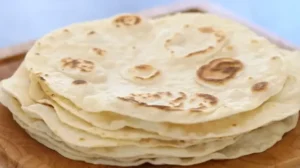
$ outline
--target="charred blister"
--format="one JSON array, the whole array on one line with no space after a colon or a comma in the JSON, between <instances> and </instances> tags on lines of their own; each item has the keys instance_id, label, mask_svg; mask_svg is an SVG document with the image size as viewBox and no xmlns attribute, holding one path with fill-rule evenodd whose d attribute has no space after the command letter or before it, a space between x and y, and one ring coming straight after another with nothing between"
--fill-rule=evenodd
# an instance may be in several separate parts
<instances>
[{"instance_id":1,"label":"charred blister","mask_svg":"<svg viewBox=\"0 0 300 168\"><path fill-rule=\"evenodd\" d=\"M229 81L235 77L243 68L244 66L242 62L236 59L230 58L219 58L209 62L209 63L200 67L196 72L196 81L200 82L215 84L223 84Z\"/></svg>"}]
</instances>

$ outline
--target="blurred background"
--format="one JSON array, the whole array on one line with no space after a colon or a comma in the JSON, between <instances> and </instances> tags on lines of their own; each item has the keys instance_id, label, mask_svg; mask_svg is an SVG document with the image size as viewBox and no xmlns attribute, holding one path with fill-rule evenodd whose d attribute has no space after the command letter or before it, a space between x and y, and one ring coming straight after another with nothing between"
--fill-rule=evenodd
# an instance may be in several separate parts
<instances>
[{"instance_id":1,"label":"blurred background","mask_svg":"<svg viewBox=\"0 0 300 168\"><path fill-rule=\"evenodd\" d=\"M154 7L173 3L179 0L0 0L0 47L5 47L37 38L54 29L76 22L99 19L111 16L118 13L131 12L135 12ZM274 33L300 47L300 36L298 36L298 32L300 32L300 13L299 8L300 4L300 0L206 0L220 5L233 13ZM203 0L197 0L200 2Z\"/></svg>"}]
</instances>

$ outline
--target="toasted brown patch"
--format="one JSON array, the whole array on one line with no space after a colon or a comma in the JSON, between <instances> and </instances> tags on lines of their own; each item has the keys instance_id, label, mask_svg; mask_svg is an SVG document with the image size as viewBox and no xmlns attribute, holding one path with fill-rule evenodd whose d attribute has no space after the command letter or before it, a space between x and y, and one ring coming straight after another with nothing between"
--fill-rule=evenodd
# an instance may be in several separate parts
<instances>
[{"instance_id":1,"label":"toasted brown patch","mask_svg":"<svg viewBox=\"0 0 300 168\"><path fill-rule=\"evenodd\" d=\"M64 29L63 32L67 32L65 33L71 32L67 29Z\"/></svg>"},{"instance_id":2,"label":"toasted brown patch","mask_svg":"<svg viewBox=\"0 0 300 168\"><path fill-rule=\"evenodd\" d=\"M141 64L143 65L139 65L135 66L136 69L141 70L151 70L153 67L151 65Z\"/></svg>"},{"instance_id":3,"label":"toasted brown patch","mask_svg":"<svg viewBox=\"0 0 300 168\"><path fill-rule=\"evenodd\" d=\"M191 53L185 56L186 57L190 57L201 54L204 54L213 50L215 48L211 46L210 46L205 50L203 50Z\"/></svg>"},{"instance_id":4,"label":"toasted brown patch","mask_svg":"<svg viewBox=\"0 0 300 168\"><path fill-rule=\"evenodd\" d=\"M94 63L91 61L80 59L76 59L68 57L67 58L63 58L61 61L61 65L63 69L64 68L76 69L82 72L91 72L94 68Z\"/></svg>"},{"instance_id":5,"label":"toasted brown patch","mask_svg":"<svg viewBox=\"0 0 300 168\"><path fill-rule=\"evenodd\" d=\"M35 55L40 55L40 53L35 53Z\"/></svg>"},{"instance_id":6,"label":"toasted brown patch","mask_svg":"<svg viewBox=\"0 0 300 168\"><path fill-rule=\"evenodd\" d=\"M80 137L79 140L80 141L85 141L85 138Z\"/></svg>"},{"instance_id":7,"label":"toasted brown patch","mask_svg":"<svg viewBox=\"0 0 300 168\"><path fill-rule=\"evenodd\" d=\"M278 60L280 58L278 56L274 56L270 59L274 60Z\"/></svg>"},{"instance_id":8,"label":"toasted brown patch","mask_svg":"<svg viewBox=\"0 0 300 168\"><path fill-rule=\"evenodd\" d=\"M218 103L218 99L214 96L209 94L203 94L200 93L196 94L198 97L202 98L206 101L208 101L208 103L212 105L216 105Z\"/></svg>"},{"instance_id":9,"label":"toasted brown patch","mask_svg":"<svg viewBox=\"0 0 300 168\"><path fill-rule=\"evenodd\" d=\"M137 65L129 68L127 69L124 77L127 79L133 80L134 81L138 80L139 81L152 81L152 79L157 78L159 75L160 77L160 71L151 65L143 64L139 65Z\"/></svg>"},{"instance_id":10,"label":"toasted brown patch","mask_svg":"<svg viewBox=\"0 0 300 168\"><path fill-rule=\"evenodd\" d=\"M113 22L116 26L117 27L125 26L125 27L129 26L133 26L139 24L141 22L141 18L139 16L135 15L124 15L117 17Z\"/></svg>"},{"instance_id":11,"label":"toasted brown patch","mask_svg":"<svg viewBox=\"0 0 300 168\"><path fill-rule=\"evenodd\" d=\"M96 33L95 31L91 31L86 34L88 35L92 35Z\"/></svg>"},{"instance_id":12,"label":"toasted brown patch","mask_svg":"<svg viewBox=\"0 0 300 168\"><path fill-rule=\"evenodd\" d=\"M72 83L76 85L80 85L85 84L88 82L84 80L74 80Z\"/></svg>"},{"instance_id":13,"label":"toasted brown patch","mask_svg":"<svg viewBox=\"0 0 300 168\"><path fill-rule=\"evenodd\" d=\"M240 72L243 68L243 63L238 60L231 58L219 58L212 61L207 64L202 66L198 69L196 73L197 75L197 80L200 80L208 83L221 84L222 84L234 78L238 72Z\"/></svg>"},{"instance_id":14,"label":"toasted brown patch","mask_svg":"<svg viewBox=\"0 0 300 168\"><path fill-rule=\"evenodd\" d=\"M203 27L199 28L199 31L203 33L213 33L214 31L215 30L211 27Z\"/></svg>"},{"instance_id":15,"label":"toasted brown patch","mask_svg":"<svg viewBox=\"0 0 300 168\"><path fill-rule=\"evenodd\" d=\"M142 106L156 108L167 111L181 111L200 112L208 107L214 106L217 104L218 100L217 98L211 95L207 94L198 93L191 96L189 96L183 92L178 92L174 93L168 92L159 92L155 93L132 94L126 97L118 97L119 99L124 101L133 103L139 106ZM161 102L158 105L157 102Z\"/></svg>"},{"instance_id":16,"label":"toasted brown patch","mask_svg":"<svg viewBox=\"0 0 300 168\"><path fill-rule=\"evenodd\" d=\"M94 48L92 49L97 55L104 56L104 54L107 52L105 50L98 48Z\"/></svg>"},{"instance_id":17,"label":"toasted brown patch","mask_svg":"<svg viewBox=\"0 0 300 168\"><path fill-rule=\"evenodd\" d=\"M252 91L255 92L260 92L266 90L268 86L268 82L261 82L254 84L252 87Z\"/></svg>"}]
</instances>

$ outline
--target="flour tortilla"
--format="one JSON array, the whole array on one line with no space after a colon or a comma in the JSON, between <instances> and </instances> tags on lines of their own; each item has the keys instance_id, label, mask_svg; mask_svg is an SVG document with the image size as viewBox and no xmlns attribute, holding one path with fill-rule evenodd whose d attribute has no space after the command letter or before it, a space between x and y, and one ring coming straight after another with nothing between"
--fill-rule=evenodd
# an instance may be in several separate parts
<instances>
[{"instance_id":1,"label":"flour tortilla","mask_svg":"<svg viewBox=\"0 0 300 168\"><path fill-rule=\"evenodd\" d=\"M147 158L150 156L141 156L141 158L130 158L120 159L104 158L94 157L82 156L82 153L79 153L71 149L62 142L56 141L51 138L52 137L44 138L48 136L46 135L42 136L39 134L34 133L29 131L29 135L41 143L45 145L50 148L55 150L62 155L69 158L95 164L101 164L123 166L130 166L139 165L147 162L158 165L162 164L181 165L189 165L201 163L209 160L216 159L232 159L249 154L261 152L269 148L282 138L283 134L289 131L295 127L297 123L298 119L298 114L297 114L282 121L278 121L271 124L262 128L257 129L243 136L238 141L238 142L219 151L202 157L186 158L165 157L153 158ZM17 120L17 121L24 129L24 125ZM255 137L256 141L253 141L253 137Z\"/></svg>"},{"instance_id":2,"label":"flour tortilla","mask_svg":"<svg viewBox=\"0 0 300 168\"><path fill-rule=\"evenodd\" d=\"M64 139L68 139L70 144L86 147L94 147L95 143L101 143L101 141L98 141L98 136L104 140L112 140L113 142L120 143L119 145L134 145L146 147L155 147L162 146L177 147L182 148L203 143L215 141L220 143L220 146L224 146L221 143L227 144L231 142L235 137L234 136L217 138L205 140L188 140L184 141L173 139L175 140L168 140L164 141L163 138L157 139L147 135L156 135L147 132L138 130L134 131L130 131L130 129L124 129L110 132L90 125L83 123L78 119L79 124L70 126L70 124L66 124L62 122L57 118L61 115L56 115L56 112L60 114L66 111L58 106L54 103L45 100L40 102L51 104L58 110L57 112L53 109L46 106L32 101L26 106L23 107L26 114L34 118L44 120L49 127L50 127L52 131L60 130L62 132L58 132ZM7 87L2 89L5 90L16 98L21 100L22 103L23 99L31 99L28 95L28 88L29 86L28 77L19 75L24 73L21 71L26 71L22 65L12 78L1 81ZM79 140L86 136L89 137L88 139L93 141L93 143L87 141L81 142L83 141ZM10 86L19 87L18 92L14 92L14 88L10 88ZM71 139L69 136L70 133L73 133ZM137 139L138 136L142 137L144 139ZM69 132L69 134L65 134L65 132ZM219 145L215 145L217 149ZM62 127L65 130L61 130ZM33 106L28 105L30 104ZM125 136L122 138L120 137Z\"/></svg>"},{"instance_id":3,"label":"flour tortilla","mask_svg":"<svg viewBox=\"0 0 300 168\"><path fill-rule=\"evenodd\" d=\"M212 121L254 109L282 90L287 78L287 71L279 51L275 46L238 23L209 14L180 14L168 17L163 20L148 20L135 15L114 16L104 20L74 24L50 33L36 42L25 58L26 67L36 76L42 77L42 82L58 95L68 99L77 106L87 112L106 115L108 111L152 122L166 122L182 124L191 124ZM265 83L265 87L256 89L261 83Z\"/></svg>"},{"instance_id":4,"label":"flour tortilla","mask_svg":"<svg viewBox=\"0 0 300 168\"><path fill-rule=\"evenodd\" d=\"M119 130L127 126L129 127L146 130L148 132L155 132L162 136L170 137L176 139L180 139L184 140L193 139L203 140L207 139L237 135L242 133L247 132L267 124L273 121L278 121L295 114L298 112L300 104L300 87L299 89L300 80L299 76L293 76L295 75L294 71L300 70L298 65L292 65L291 61L287 60L289 67L290 75L282 91L256 109L219 120L204 123L184 125L180 124L164 123L156 123L123 116L109 112L103 112L102 114L85 112L72 104L67 100L55 94L41 83L41 85L47 95L58 104L74 115L97 127L112 130ZM300 57L293 56L296 58L290 60L299 60ZM288 111L284 109L289 109Z\"/></svg>"},{"instance_id":5,"label":"flour tortilla","mask_svg":"<svg viewBox=\"0 0 300 168\"><path fill-rule=\"evenodd\" d=\"M32 124L37 120L27 116L26 114L34 113L39 116L47 124L46 129L34 128L38 131L51 136L54 134L54 139L65 142L69 146L78 150L98 157L115 157L113 158L134 157L141 156L149 154L154 155L184 157L203 156L223 148L235 142L237 138L226 138L206 143L202 143L186 148L175 148L163 146L157 147L151 147L156 146L150 143L145 145L132 142L133 143L123 140L109 139L105 138L97 137L75 129L70 128L60 122L55 113L54 109L45 105L37 104L33 104L26 107L22 106L22 110L17 100L4 91L2 91L1 96L1 100L17 118L23 122L27 122L26 124L32 127L37 126L37 124ZM148 147L141 147L139 146L150 146ZM23 109L25 112L24 114ZM129 146L134 145L136 146Z\"/></svg>"}]
</instances>

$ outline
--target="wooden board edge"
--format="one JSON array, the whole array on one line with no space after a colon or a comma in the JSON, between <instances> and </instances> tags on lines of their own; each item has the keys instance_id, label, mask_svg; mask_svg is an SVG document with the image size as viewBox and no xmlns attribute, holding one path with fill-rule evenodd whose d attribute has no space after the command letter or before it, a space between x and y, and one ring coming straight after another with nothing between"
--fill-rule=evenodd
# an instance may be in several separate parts
<instances>
[{"instance_id":1,"label":"wooden board edge","mask_svg":"<svg viewBox=\"0 0 300 168\"><path fill-rule=\"evenodd\" d=\"M19 44L15 45L5 48L0 48L0 60L4 60L9 59L12 57L19 56L19 55L23 55L31 48L35 41L33 40Z\"/></svg>"}]
</instances>

